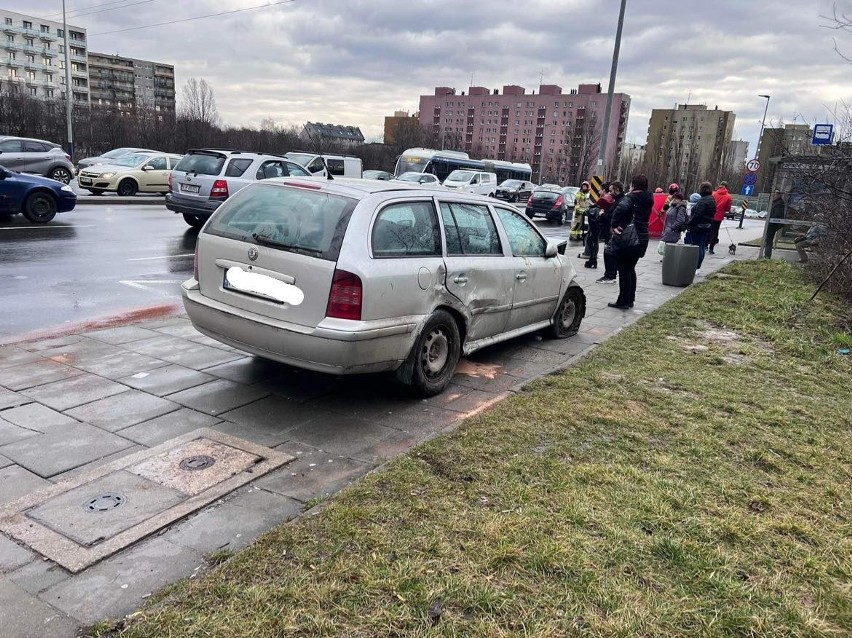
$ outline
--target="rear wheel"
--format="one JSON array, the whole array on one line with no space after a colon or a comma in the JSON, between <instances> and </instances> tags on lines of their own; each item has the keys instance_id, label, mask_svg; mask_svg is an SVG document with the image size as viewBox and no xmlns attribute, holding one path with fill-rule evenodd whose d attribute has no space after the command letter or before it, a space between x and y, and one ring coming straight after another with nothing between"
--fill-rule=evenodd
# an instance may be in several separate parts
<instances>
[{"instance_id":1,"label":"rear wheel","mask_svg":"<svg viewBox=\"0 0 852 638\"><path fill-rule=\"evenodd\" d=\"M23 211L24 216L31 222L36 223L46 223L52 220L55 216L57 212L57 203L55 198L51 194L40 192L29 195L24 204Z\"/></svg>"},{"instance_id":2,"label":"rear wheel","mask_svg":"<svg viewBox=\"0 0 852 638\"><path fill-rule=\"evenodd\" d=\"M452 379L461 353L460 333L454 318L445 310L437 310L427 321L420 334L410 355L413 364L412 377L410 383L413 390L420 396L433 396L443 391Z\"/></svg>"},{"instance_id":3,"label":"rear wheel","mask_svg":"<svg viewBox=\"0 0 852 638\"><path fill-rule=\"evenodd\" d=\"M553 323L547 330L548 335L554 338L566 338L575 335L578 331L585 312L585 299L581 289L575 286L570 286L566 292L556 312Z\"/></svg>"},{"instance_id":4,"label":"rear wheel","mask_svg":"<svg viewBox=\"0 0 852 638\"><path fill-rule=\"evenodd\" d=\"M48 176L52 179L67 184L71 181L72 177L71 172L67 168L63 167L56 167L50 171Z\"/></svg>"},{"instance_id":5,"label":"rear wheel","mask_svg":"<svg viewBox=\"0 0 852 638\"><path fill-rule=\"evenodd\" d=\"M137 192L138 188L136 183L131 179L123 179L118 185L117 189L117 193L119 196L128 197L134 196Z\"/></svg>"},{"instance_id":6,"label":"rear wheel","mask_svg":"<svg viewBox=\"0 0 852 638\"><path fill-rule=\"evenodd\" d=\"M187 214L183 214L184 221L190 226L194 228L200 229L204 224L204 220L197 215Z\"/></svg>"}]
</instances>

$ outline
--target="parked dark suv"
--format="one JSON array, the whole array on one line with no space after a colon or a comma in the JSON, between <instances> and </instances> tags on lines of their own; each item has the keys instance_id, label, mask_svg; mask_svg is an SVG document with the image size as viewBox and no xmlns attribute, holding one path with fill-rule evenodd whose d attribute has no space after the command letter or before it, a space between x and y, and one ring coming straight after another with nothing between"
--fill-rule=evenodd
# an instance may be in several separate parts
<instances>
[{"instance_id":1,"label":"parked dark suv","mask_svg":"<svg viewBox=\"0 0 852 638\"><path fill-rule=\"evenodd\" d=\"M572 192L572 187L563 187L553 184L545 184L535 188L527 201L526 210L527 215L531 220L537 215L542 215L549 221L561 224L565 221L570 221L574 205L574 198Z\"/></svg>"}]
</instances>

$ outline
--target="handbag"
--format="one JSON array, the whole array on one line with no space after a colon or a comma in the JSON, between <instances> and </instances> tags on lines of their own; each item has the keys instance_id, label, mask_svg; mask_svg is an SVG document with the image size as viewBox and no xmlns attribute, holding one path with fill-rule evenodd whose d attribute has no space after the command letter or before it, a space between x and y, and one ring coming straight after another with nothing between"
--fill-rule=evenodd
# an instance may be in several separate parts
<instances>
[{"instance_id":1,"label":"handbag","mask_svg":"<svg viewBox=\"0 0 852 638\"><path fill-rule=\"evenodd\" d=\"M637 231L634 224L632 223L626 226L619 235L613 233L610 240L613 250L617 254L624 251L638 247L640 243Z\"/></svg>"}]
</instances>

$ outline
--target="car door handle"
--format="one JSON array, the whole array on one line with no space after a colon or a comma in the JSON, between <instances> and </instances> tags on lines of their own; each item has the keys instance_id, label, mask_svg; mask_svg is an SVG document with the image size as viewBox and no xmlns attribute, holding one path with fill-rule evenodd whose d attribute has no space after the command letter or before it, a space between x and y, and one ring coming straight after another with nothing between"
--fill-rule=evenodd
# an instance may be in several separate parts
<instances>
[{"instance_id":1,"label":"car door handle","mask_svg":"<svg viewBox=\"0 0 852 638\"><path fill-rule=\"evenodd\" d=\"M523 272L520 272L516 274L516 279L521 282L527 281L526 280L528 276L527 273Z\"/></svg>"},{"instance_id":2,"label":"car door handle","mask_svg":"<svg viewBox=\"0 0 852 638\"><path fill-rule=\"evenodd\" d=\"M459 276L454 277L453 281L457 284L461 284L462 285L468 282L468 278L466 276L462 275L457 275Z\"/></svg>"}]
</instances>

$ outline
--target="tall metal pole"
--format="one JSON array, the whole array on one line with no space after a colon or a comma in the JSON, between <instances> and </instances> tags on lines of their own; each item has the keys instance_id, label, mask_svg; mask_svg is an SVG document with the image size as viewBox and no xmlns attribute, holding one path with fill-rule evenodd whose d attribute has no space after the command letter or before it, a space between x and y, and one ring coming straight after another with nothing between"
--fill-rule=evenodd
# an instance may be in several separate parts
<instances>
[{"instance_id":1,"label":"tall metal pole","mask_svg":"<svg viewBox=\"0 0 852 638\"><path fill-rule=\"evenodd\" d=\"M764 131L766 117L768 110L768 106L770 99L770 95L760 95L758 96L766 99L766 103L759 136L758 143L755 153L755 158L759 160L759 151L762 144L762 139ZM762 259L764 256L769 227L770 214L767 214L763 232L763 237L759 251L758 259ZM763 177L761 179L761 192L765 190L765 185L764 181L765 177L765 172ZM742 217L740 223L740 227L742 227ZM772 204L770 200L770 211L772 206Z\"/></svg>"},{"instance_id":2,"label":"tall metal pole","mask_svg":"<svg viewBox=\"0 0 852 638\"><path fill-rule=\"evenodd\" d=\"M768 106L770 99L770 95L760 95L758 96L766 99L765 111L763 117L761 125L760 133L758 141L755 152L755 159L759 159L759 149L761 145L765 125L765 121L768 110Z\"/></svg>"},{"instance_id":3,"label":"tall metal pole","mask_svg":"<svg viewBox=\"0 0 852 638\"><path fill-rule=\"evenodd\" d=\"M626 0L621 0L620 10L616 35L610 76L609 80L607 100L603 128L601 136L601 143L599 157L597 167L599 175L602 175L605 168L609 129L614 91L620 48L626 4Z\"/></svg>"},{"instance_id":4,"label":"tall metal pole","mask_svg":"<svg viewBox=\"0 0 852 638\"><path fill-rule=\"evenodd\" d=\"M73 92L71 82L70 49L69 44L68 29L66 19L66 11L65 0L62 0L63 24L63 29L65 46L65 69L66 89L65 93L66 99L66 113L67 125L68 153L71 157L73 162L74 153L72 120Z\"/></svg>"}]
</instances>

